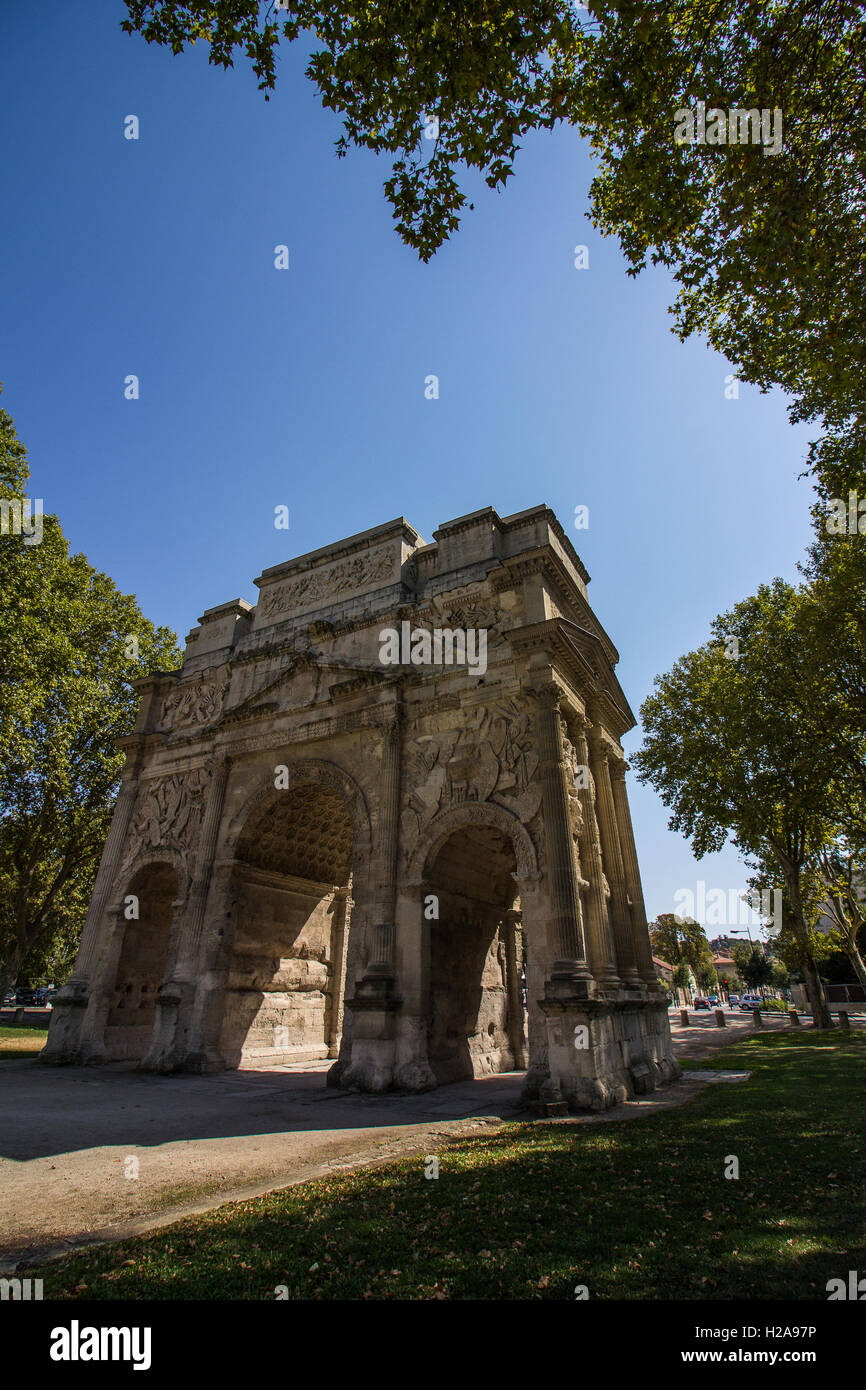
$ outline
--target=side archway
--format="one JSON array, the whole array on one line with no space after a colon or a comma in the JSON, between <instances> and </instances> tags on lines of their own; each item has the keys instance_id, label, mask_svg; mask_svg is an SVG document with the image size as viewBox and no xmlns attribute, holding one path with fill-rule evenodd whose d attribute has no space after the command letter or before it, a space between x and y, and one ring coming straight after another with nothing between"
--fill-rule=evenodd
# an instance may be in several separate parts
<instances>
[{"instance_id":1,"label":"side archway","mask_svg":"<svg viewBox=\"0 0 866 1390\"><path fill-rule=\"evenodd\" d=\"M141 1060L150 1046L156 1017L157 996L164 979L172 931L180 890L178 868L172 855L161 857L157 854L143 856L127 867L125 879L118 893L120 901L114 909L118 916L118 929L122 932L116 966L110 988L105 1031L105 1055L107 1060Z\"/></svg>"},{"instance_id":2,"label":"side archway","mask_svg":"<svg viewBox=\"0 0 866 1390\"><path fill-rule=\"evenodd\" d=\"M369 857L370 821L365 798L356 783L336 765L318 760L295 759L287 764L289 774L285 790L269 786L249 797L230 823L222 858L231 864L232 921L221 963L224 1001L217 1048L228 1067L319 1059L337 1056L342 1028L349 922L354 866Z\"/></svg>"},{"instance_id":3,"label":"side archway","mask_svg":"<svg viewBox=\"0 0 866 1390\"><path fill-rule=\"evenodd\" d=\"M521 887L538 877L537 855L528 833L519 821L501 806L484 803L455 806L434 818L408 869L421 884L425 905L424 942L424 1014L426 1025L426 1052L430 1068L438 1084L525 1068L527 1051Z\"/></svg>"}]
</instances>

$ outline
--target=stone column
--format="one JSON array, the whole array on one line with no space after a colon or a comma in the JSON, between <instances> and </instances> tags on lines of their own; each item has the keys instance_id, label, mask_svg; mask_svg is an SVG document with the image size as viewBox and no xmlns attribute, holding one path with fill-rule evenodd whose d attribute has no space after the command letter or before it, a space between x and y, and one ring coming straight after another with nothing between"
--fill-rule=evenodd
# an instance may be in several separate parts
<instances>
[{"instance_id":1,"label":"stone column","mask_svg":"<svg viewBox=\"0 0 866 1390\"><path fill-rule=\"evenodd\" d=\"M609 766L612 750L604 743L600 731L593 729L590 735L596 784L603 861L611 893L611 901L618 972L623 983L628 986L635 986L641 983L637 968L624 870L614 805Z\"/></svg>"},{"instance_id":2,"label":"stone column","mask_svg":"<svg viewBox=\"0 0 866 1390\"><path fill-rule=\"evenodd\" d=\"M369 973L386 976L394 976L396 887L401 781L402 734L400 713L396 708L383 728L383 739L381 784L382 788L380 822L380 888L378 896L373 952Z\"/></svg>"},{"instance_id":3,"label":"stone column","mask_svg":"<svg viewBox=\"0 0 866 1390\"><path fill-rule=\"evenodd\" d=\"M631 904L632 935L638 971L642 979L655 991L661 990L653 963L638 861L625 780L625 774L628 764L621 759L611 759L610 767L613 795L628 894Z\"/></svg>"},{"instance_id":4,"label":"stone column","mask_svg":"<svg viewBox=\"0 0 866 1390\"><path fill-rule=\"evenodd\" d=\"M390 1089L394 1079L397 1028L396 1021L402 1002L398 994L395 964L396 942L397 873L402 751L402 713L398 704L385 713L382 729L381 793L378 844L375 856L377 879L372 958L364 976L356 984L353 998L345 1002L352 1015L351 1059L335 1062L333 1083L370 1092L380 1092Z\"/></svg>"},{"instance_id":5,"label":"stone column","mask_svg":"<svg viewBox=\"0 0 866 1390\"><path fill-rule=\"evenodd\" d=\"M581 986L580 992L588 994L592 977L586 961L586 952L580 918L579 887L570 820L567 775L560 730L559 707L563 692L554 681L528 691L536 701L536 728L547 856L547 874L552 911L552 920L556 958L551 978Z\"/></svg>"},{"instance_id":6,"label":"stone column","mask_svg":"<svg viewBox=\"0 0 866 1390\"><path fill-rule=\"evenodd\" d=\"M527 1051L523 1002L521 988L522 953L519 940L521 915L518 911L510 910L502 917L502 926L506 955L508 1007L508 1031L515 1070L527 1069Z\"/></svg>"},{"instance_id":7,"label":"stone column","mask_svg":"<svg viewBox=\"0 0 866 1390\"><path fill-rule=\"evenodd\" d=\"M227 997L226 987L233 952L236 927L236 902L238 891L235 859L225 859L212 862L205 920L219 925L219 930L206 934L202 930L196 970L196 988L191 997L188 1021L184 1023L183 1036L184 1057L178 1059L183 1070L204 1074L224 1070L225 1061L220 1050L220 1038Z\"/></svg>"},{"instance_id":8,"label":"stone column","mask_svg":"<svg viewBox=\"0 0 866 1390\"><path fill-rule=\"evenodd\" d=\"M353 904L350 885L336 890L334 896L334 910L331 941L331 995L328 1014L327 1042L329 1059L338 1056L344 1008L344 991L346 968L346 949L351 911Z\"/></svg>"},{"instance_id":9,"label":"stone column","mask_svg":"<svg viewBox=\"0 0 866 1390\"><path fill-rule=\"evenodd\" d=\"M221 824L226 789L232 763L228 757L220 757L213 765L206 806L196 852L195 874L190 890L187 914L171 972L177 979L188 983L196 978L201 939L204 926L211 887L213 865Z\"/></svg>"},{"instance_id":10,"label":"stone column","mask_svg":"<svg viewBox=\"0 0 866 1390\"><path fill-rule=\"evenodd\" d=\"M604 873L601 844L596 814L597 790L589 763L589 752L586 732L587 722L582 716L576 716L573 721L575 730L576 749L580 765L586 769L588 785L582 789L583 825L580 842L581 862L588 877L587 910L589 957L592 972L597 982L604 987L614 988L620 985L616 962L616 953L604 889Z\"/></svg>"}]
</instances>

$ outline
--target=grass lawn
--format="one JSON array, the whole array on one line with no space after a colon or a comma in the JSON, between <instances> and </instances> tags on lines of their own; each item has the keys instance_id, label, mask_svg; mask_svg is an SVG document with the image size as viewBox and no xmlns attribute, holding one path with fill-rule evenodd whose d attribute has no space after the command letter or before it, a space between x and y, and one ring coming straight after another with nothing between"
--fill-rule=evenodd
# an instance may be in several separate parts
<instances>
[{"instance_id":1,"label":"grass lawn","mask_svg":"<svg viewBox=\"0 0 866 1390\"><path fill-rule=\"evenodd\" d=\"M28 1057L41 1051L45 1045L48 1036L47 1029L25 1027L11 1027L1 1026L0 1031L0 1058Z\"/></svg>"},{"instance_id":2,"label":"grass lawn","mask_svg":"<svg viewBox=\"0 0 866 1390\"><path fill-rule=\"evenodd\" d=\"M439 1150L439 1180L426 1179L421 1157L307 1184L180 1222L157 1233L48 1264L41 1269L46 1298L274 1299L276 1286L286 1285L291 1299L568 1299L584 1284L592 1299L826 1299L826 1281L866 1267L866 1035L815 1034L804 1028L802 1033L768 1033L739 1042L698 1066L753 1071L751 1081L710 1086L685 1107L638 1120L571 1126L552 1122L516 1123ZM728 1154L739 1159L739 1181L723 1177Z\"/></svg>"}]
</instances>

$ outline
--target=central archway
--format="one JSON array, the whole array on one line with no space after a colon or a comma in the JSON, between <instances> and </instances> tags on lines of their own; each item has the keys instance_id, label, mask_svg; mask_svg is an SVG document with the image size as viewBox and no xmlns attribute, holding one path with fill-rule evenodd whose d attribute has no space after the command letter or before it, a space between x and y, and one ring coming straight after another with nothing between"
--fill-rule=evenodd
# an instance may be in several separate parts
<instances>
[{"instance_id":1,"label":"central archway","mask_svg":"<svg viewBox=\"0 0 866 1390\"><path fill-rule=\"evenodd\" d=\"M524 952L516 880L516 858L511 838L496 825L477 823L456 827L431 850L426 872L425 895L433 895L439 916L429 922L429 992L427 1054L438 1084L526 1068L526 1020L522 982Z\"/></svg>"},{"instance_id":2,"label":"central archway","mask_svg":"<svg viewBox=\"0 0 866 1390\"><path fill-rule=\"evenodd\" d=\"M228 973L219 1048L228 1066L322 1059L336 1056L341 1028L354 826L342 795L330 786L309 782L273 794L252 809L239 836L235 852L236 926Z\"/></svg>"}]
</instances>

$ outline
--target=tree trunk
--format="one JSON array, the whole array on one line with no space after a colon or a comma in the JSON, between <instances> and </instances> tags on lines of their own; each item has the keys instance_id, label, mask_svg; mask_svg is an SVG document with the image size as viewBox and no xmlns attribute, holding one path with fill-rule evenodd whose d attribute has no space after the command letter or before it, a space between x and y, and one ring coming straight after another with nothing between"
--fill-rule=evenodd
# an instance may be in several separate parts
<instances>
[{"instance_id":1,"label":"tree trunk","mask_svg":"<svg viewBox=\"0 0 866 1390\"><path fill-rule=\"evenodd\" d=\"M802 968L805 989L812 1013L812 1026L819 1029L829 1029L834 1027L816 964L809 947L809 929L805 920L800 893L799 873L794 868L784 871L795 936L801 952Z\"/></svg>"},{"instance_id":2,"label":"tree trunk","mask_svg":"<svg viewBox=\"0 0 866 1390\"><path fill-rule=\"evenodd\" d=\"M806 951L803 958L803 973L806 992L812 1009L812 1026L821 1029L828 1029L834 1027L821 980L815 960L810 953Z\"/></svg>"},{"instance_id":3,"label":"tree trunk","mask_svg":"<svg viewBox=\"0 0 866 1390\"><path fill-rule=\"evenodd\" d=\"M866 966L856 944L856 941L852 939L845 946L845 952L851 964L859 983L866 989Z\"/></svg>"}]
</instances>

